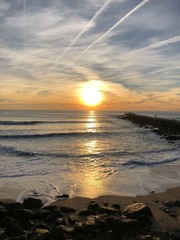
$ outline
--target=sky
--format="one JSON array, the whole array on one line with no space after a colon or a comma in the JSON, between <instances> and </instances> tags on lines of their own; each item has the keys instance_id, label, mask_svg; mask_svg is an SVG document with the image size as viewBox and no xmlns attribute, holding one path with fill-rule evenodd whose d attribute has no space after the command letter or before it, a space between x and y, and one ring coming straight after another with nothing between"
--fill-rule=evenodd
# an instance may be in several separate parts
<instances>
[{"instance_id":1,"label":"sky","mask_svg":"<svg viewBox=\"0 0 180 240\"><path fill-rule=\"evenodd\" d=\"M180 111L180 0L50 0L0 0L0 109L28 109L83 110L92 108L99 110L120 110L131 111L135 110L168 111ZM95 106L87 106L81 97L81 90L93 86L98 89L102 96L101 102Z\"/></svg>"}]
</instances>

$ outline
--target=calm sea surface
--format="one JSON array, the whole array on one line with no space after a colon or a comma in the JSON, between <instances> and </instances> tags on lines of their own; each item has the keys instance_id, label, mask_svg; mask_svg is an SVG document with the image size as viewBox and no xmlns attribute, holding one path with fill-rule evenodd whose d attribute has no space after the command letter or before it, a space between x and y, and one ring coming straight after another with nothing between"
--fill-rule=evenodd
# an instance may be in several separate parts
<instances>
[{"instance_id":1,"label":"calm sea surface","mask_svg":"<svg viewBox=\"0 0 180 240\"><path fill-rule=\"evenodd\" d=\"M144 194L152 190L160 190L166 187L167 182L171 187L180 184L179 166L180 162L180 152L179 143L168 142L155 134L149 129L141 128L127 121L114 117L122 112L96 112L92 111L88 112L52 111L8 111L0 110L0 198L15 196L19 199L31 194L51 200L61 193L68 193L72 196L76 195L94 197L104 194L134 195L137 193ZM167 118L180 120L180 113L159 113L145 112L140 114Z\"/></svg>"}]
</instances>

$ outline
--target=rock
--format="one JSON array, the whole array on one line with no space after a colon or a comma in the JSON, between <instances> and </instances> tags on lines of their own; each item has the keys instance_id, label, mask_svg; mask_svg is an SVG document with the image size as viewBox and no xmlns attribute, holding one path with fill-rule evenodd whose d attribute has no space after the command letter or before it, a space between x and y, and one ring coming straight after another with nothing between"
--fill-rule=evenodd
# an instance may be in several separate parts
<instances>
[{"instance_id":1,"label":"rock","mask_svg":"<svg viewBox=\"0 0 180 240\"><path fill-rule=\"evenodd\" d=\"M64 235L64 228L63 230L62 225L55 227L51 233L50 232L49 240L66 240L66 239Z\"/></svg>"},{"instance_id":2,"label":"rock","mask_svg":"<svg viewBox=\"0 0 180 240\"><path fill-rule=\"evenodd\" d=\"M64 217L60 211L58 210L53 211L49 212L48 216L44 219L46 223L47 222L51 222L54 221L58 218L63 218Z\"/></svg>"},{"instance_id":3,"label":"rock","mask_svg":"<svg viewBox=\"0 0 180 240\"><path fill-rule=\"evenodd\" d=\"M55 225L66 225L66 223L65 219L61 218L57 218L55 221Z\"/></svg>"},{"instance_id":4,"label":"rock","mask_svg":"<svg viewBox=\"0 0 180 240\"><path fill-rule=\"evenodd\" d=\"M69 213L76 212L76 210L72 208L68 207L62 207L61 206L60 211L64 213Z\"/></svg>"},{"instance_id":5,"label":"rock","mask_svg":"<svg viewBox=\"0 0 180 240\"><path fill-rule=\"evenodd\" d=\"M96 211L92 210L83 210L79 212L79 216L85 216L96 215Z\"/></svg>"},{"instance_id":6,"label":"rock","mask_svg":"<svg viewBox=\"0 0 180 240\"><path fill-rule=\"evenodd\" d=\"M174 204L176 207L180 207L180 200L176 200Z\"/></svg>"},{"instance_id":7,"label":"rock","mask_svg":"<svg viewBox=\"0 0 180 240\"><path fill-rule=\"evenodd\" d=\"M68 221L69 219L69 223L74 224L79 222L79 217L76 215L70 215Z\"/></svg>"},{"instance_id":8,"label":"rock","mask_svg":"<svg viewBox=\"0 0 180 240\"><path fill-rule=\"evenodd\" d=\"M11 240L28 240L27 236L25 235L21 235L23 236L13 237L12 236Z\"/></svg>"},{"instance_id":9,"label":"rock","mask_svg":"<svg viewBox=\"0 0 180 240\"><path fill-rule=\"evenodd\" d=\"M91 201L87 208L87 209L96 211L99 210L100 206L99 208L99 204L95 203L97 202Z\"/></svg>"},{"instance_id":10,"label":"rock","mask_svg":"<svg viewBox=\"0 0 180 240\"><path fill-rule=\"evenodd\" d=\"M35 230L36 229L44 229L50 231L51 230L49 226L47 224L39 223L40 224L36 224L33 229Z\"/></svg>"},{"instance_id":11,"label":"rock","mask_svg":"<svg viewBox=\"0 0 180 240\"><path fill-rule=\"evenodd\" d=\"M39 209L34 209L33 212L34 218L37 219L44 219L49 216L50 212L49 210Z\"/></svg>"},{"instance_id":12,"label":"rock","mask_svg":"<svg viewBox=\"0 0 180 240\"><path fill-rule=\"evenodd\" d=\"M9 203L6 205L6 209L10 214L16 210L19 209L23 209L24 208L23 204L19 203L20 202L17 202L13 203Z\"/></svg>"},{"instance_id":13,"label":"rock","mask_svg":"<svg viewBox=\"0 0 180 240\"><path fill-rule=\"evenodd\" d=\"M73 227L69 227L62 225L58 226L61 228L64 234L66 234L70 235L74 232L74 228Z\"/></svg>"},{"instance_id":14,"label":"rock","mask_svg":"<svg viewBox=\"0 0 180 240\"><path fill-rule=\"evenodd\" d=\"M140 226L138 221L134 219L123 219L120 224L119 231L120 229L120 234L124 236L131 236L138 235L140 232Z\"/></svg>"},{"instance_id":15,"label":"rock","mask_svg":"<svg viewBox=\"0 0 180 240\"><path fill-rule=\"evenodd\" d=\"M170 207L170 208L174 206L175 204L175 202L173 201L166 201L165 204L165 206Z\"/></svg>"},{"instance_id":16,"label":"rock","mask_svg":"<svg viewBox=\"0 0 180 240\"><path fill-rule=\"evenodd\" d=\"M85 223L84 221L83 228L84 226L84 231L87 232L91 232L97 229L97 226L95 222L95 217L93 216L89 216L86 221Z\"/></svg>"},{"instance_id":17,"label":"rock","mask_svg":"<svg viewBox=\"0 0 180 240\"><path fill-rule=\"evenodd\" d=\"M69 198L69 194L61 194L63 195L58 195L54 198L61 199L65 199Z\"/></svg>"},{"instance_id":18,"label":"rock","mask_svg":"<svg viewBox=\"0 0 180 240\"><path fill-rule=\"evenodd\" d=\"M1 205L0 210L0 219L8 215L8 211L4 208L6 207L2 207Z\"/></svg>"},{"instance_id":19,"label":"rock","mask_svg":"<svg viewBox=\"0 0 180 240\"><path fill-rule=\"evenodd\" d=\"M24 199L23 203L24 207L28 209L32 209L41 208L43 205L41 200L40 199L30 198L26 198L28 199Z\"/></svg>"},{"instance_id":20,"label":"rock","mask_svg":"<svg viewBox=\"0 0 180 240\"><path fill-rule=\"evenodd\" d=\"M6 239L8 235L7 234L7 228L0 228L0 239Z\"/></svg>"},{"instance_id":21,"label":"rock","mask_svg":"<svg viewBox=\"0 0 180 240\"><path fill-rule=\"evenodd\" d=\"M18 220L8 216L4 217L1 223L4 228L7 228L7 231L9 234L22 235L23 233L24 232L22 223L18 221Z\"/></svg>"},{"instance_id":22,"label":"rock","mask_svg":"<svg viewBox=\"0 0 180 240\"><path fill-rule=\"evenodd\" d=\"M45 229L36 228L32 233L32 237L35 237L35 239L39 239L46 240L49 236L49 230Z\"/></svg>"},{"instance_id":23,"label":"rock","mask_svg":"<svg viewBox=\"0 0 180 240\"><path fill-rule=\"evenodd\" d=\"M121 210L121 208L119 204L113 204L112 206L116 209Z\"/></svg>"},{"instance_id":24,"label":"rock","mask_svg":"<svg viewBox=\"0 0 180 240\"><path fill-rule=\"evenodd\" d=\"M174 240L180 240L180 229L179 231L177 230L178 231L173 231L171 236L172 236Z\"/></svg>"},{"instance_id":25,"label":"rock","mask_svg":"<svg viewBox=\"0 0 180 240\"><path fill-rule=\"evenodd\" d=\"M45 206L42 208L43 210L54 211L58 209L56 205L48 205L50 206Z\"/></svg>"},{"instance_id":26,"label":"rock","mask_svg":"<svg viewBox=\"0 0 180 240\"><path fill-rule=\"evenodd\" d=\"M121 215L121 211L119 209L115 209L111 207L101 206L103 207L100 207L98 211L101 213L106 213L110 215L118 213L120 215Z\"/></svg>"},{"instance_id":27,"label":"rock","mask_svg":"<svg viewBox=\"0 0 180 240\"><path fill-rule=\"evenodd\" d=\"M138 218L144 216L147 218L149 218L153 217L153 215L150 208L145 204L143 203L133 203L135 204L131 204L125 207L124 211L124 215L128 217L128 218L132 218L133 219Z\"/></svg>"},{"instance_id":28,"label":"rock","mask_svg":"<svg viewBox=\"0 0 180 240\"><path fill-rule=\"evenodd\" d=\"M12 215L12 216L22 222L26 222L31 219L33 218L33 212L31 210L27 209L18 209L14 211Z\"/></svg>"},{"instance_id":29,"label":"rock","mask_svg":"<svg viewBox=\"0 0 180 240\"><path fill-rule=\"evenodd\" d=\"M83 232L83 224L79 222L74 225L74 230L76 233L80 233Z\"/></svg>"}]
</instances>

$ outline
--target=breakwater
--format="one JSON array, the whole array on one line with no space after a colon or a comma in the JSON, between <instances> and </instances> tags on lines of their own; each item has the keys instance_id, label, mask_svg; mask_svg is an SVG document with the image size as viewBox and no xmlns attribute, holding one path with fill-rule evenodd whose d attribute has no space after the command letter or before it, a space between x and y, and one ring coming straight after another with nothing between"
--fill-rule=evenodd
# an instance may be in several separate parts
<instances>
[{"instance_id":1,"label":"breakwater","mask_svg":"<svg viewBox=\"0 0 180 240\"><path fill-rule=\"evenodd\" d=\"M161 118L157 118L156 115L153 117L146 116L142 115L138 115L134 113L126 113L123 115L119 117L122 119L128 120L131 122L135 124L137 124L141 127L147 127L145 128L152 127L153 129L153 131L162 136L166 139L169 140L180 140L180 121L173 120Z\"/></svg>"}]
</instances>

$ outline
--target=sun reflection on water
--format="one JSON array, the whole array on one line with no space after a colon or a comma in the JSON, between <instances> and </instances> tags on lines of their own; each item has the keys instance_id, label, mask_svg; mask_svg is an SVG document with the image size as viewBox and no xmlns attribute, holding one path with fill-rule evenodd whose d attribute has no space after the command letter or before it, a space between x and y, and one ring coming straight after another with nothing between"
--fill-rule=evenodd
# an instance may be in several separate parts
<instances>
[{"instance_id":1,"label":"sun reflection on water","mask_svg":"<svg viewBox=\"0 0 180 240\"><path fill-rule=\"evenodd\" d=\"M93 133L97 132L98 123L97 122L97 117L94 111L90 111L87 117L87 122L85 126L86 127L86 131L89 132L95 132Z\"/></svg>"}]
</instances>

